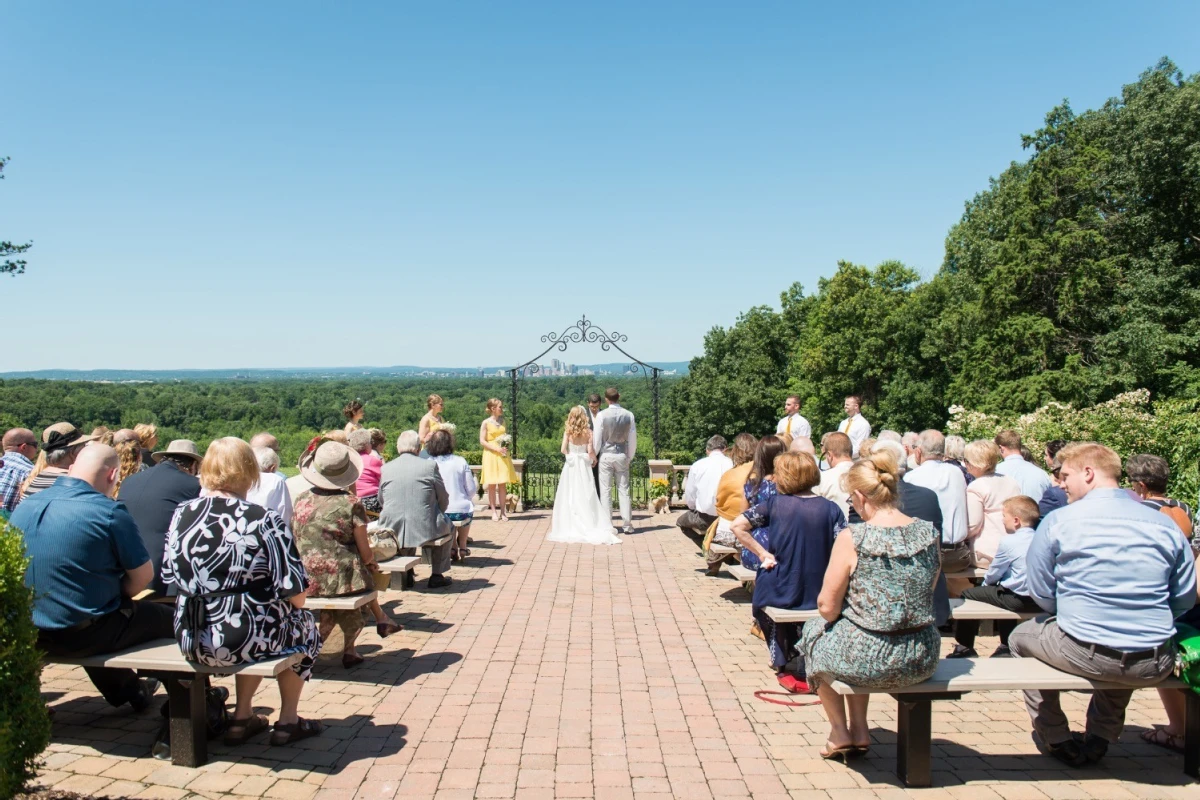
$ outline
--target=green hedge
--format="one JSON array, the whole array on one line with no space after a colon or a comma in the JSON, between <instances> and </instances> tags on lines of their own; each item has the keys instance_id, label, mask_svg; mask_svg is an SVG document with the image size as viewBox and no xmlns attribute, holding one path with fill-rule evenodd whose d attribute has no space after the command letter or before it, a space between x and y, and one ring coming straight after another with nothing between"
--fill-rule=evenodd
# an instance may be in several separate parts
<instances>
[{"instance_id":1,"label":"green hedge","mask_svg":"<svg viewBox=\"0 0 1200 800\"><path fill-rule=\"evenodd\" d=\"M32 620L32 593L24 584L26 561L21 533L0 519L0 798L11 798L34 776L36 760L49 741L51 726L46 706L40 695L41 658L36 646L37 633Z\"/></svg>"}]
</instances>

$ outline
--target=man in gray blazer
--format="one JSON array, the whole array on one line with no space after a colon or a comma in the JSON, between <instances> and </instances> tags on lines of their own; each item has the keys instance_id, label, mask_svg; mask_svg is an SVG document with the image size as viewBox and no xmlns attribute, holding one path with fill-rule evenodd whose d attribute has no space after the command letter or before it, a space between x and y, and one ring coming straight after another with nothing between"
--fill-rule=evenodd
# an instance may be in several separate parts
<instances>
[{"instance_id":1,"label":"man in gray blazer","mask_svg":"<svg viewBox=\"0 0 1200 800\"><path fill-rule=\"evenodd\" d=\"M418 548L435 539L450 536L452 527L443 514L448 505L448 494L435 460L419 458L420 443L417 431L408 430L399 435L396 445L399 456L383 466L381 477L379 496L382 508L379 521L381 527L395 532L400 549L399 555L415 555ZM450 585L453 581L445 574L451 569L452 536L442 546L427 547L433 572L427 586L432 589Z\"/></svg>"},{"instance_id":2,"label":"man in gray blazer","mask_svg":"<svg viewBox=\"0 0 1200 800\"><path fill-rule=\"evenodd\" d=\"M634 456L636 447L636 425L634 415L619 405L620 394L614 386L605 391L605 397L608 407L596 417L593 433L593 446L599 461L599 489L601 505L611 514L611 488L615 478L617 485L618 499L622 524L621 533L630 534L634 531L631 523L630 464Z\"/></svg>"}]
</instances>

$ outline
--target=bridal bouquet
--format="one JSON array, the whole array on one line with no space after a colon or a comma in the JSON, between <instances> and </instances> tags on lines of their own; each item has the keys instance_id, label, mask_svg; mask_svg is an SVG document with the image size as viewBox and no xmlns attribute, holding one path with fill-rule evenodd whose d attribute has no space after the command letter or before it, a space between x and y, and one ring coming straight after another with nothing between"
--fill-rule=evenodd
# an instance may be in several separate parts
<instances>
[{"instance_id":1,"label":"bridal bouquet","mask_svg":"<svg viewBox=\"0 0 1200 800\"><path fill-rule=\"evenodd\" d=\"M512 435L505 433L496 438L496 442L502 447L507 448L511 446L512 442Z\"/></svg>"},{"instance_id":2,"label":"bridal bouquet","mask_svg":"<svg viewBox=\"0 0 1200 800\"><path fill-rule=\"evenodd\" d=\"M448 422L442 422L438 424L438 429L446 431L451 434L455 433L457 429L455 424Z\"/></svg>"}]
</instances>

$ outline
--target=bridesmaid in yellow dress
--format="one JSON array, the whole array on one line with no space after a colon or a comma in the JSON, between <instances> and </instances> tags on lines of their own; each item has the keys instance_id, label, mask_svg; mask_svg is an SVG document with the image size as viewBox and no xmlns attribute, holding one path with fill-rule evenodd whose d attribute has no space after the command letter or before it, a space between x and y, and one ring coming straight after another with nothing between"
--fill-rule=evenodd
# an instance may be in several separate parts
<instances>
[{"instance_id":1,"label":"bridesmaid in yellow dress","mask_svg":"<svg viewBox=\"0 0 1200 800\"><path fill-rule=\"evenodd\" d=\"M487 400L487 409L490 415L481 425L479 437L480 444L483 449L482 460L482 482L486 487L493 521L507 521L506 506L508 483L516 483L518 479L507 447L497 442L500 437L505 435L506 430L502 421L503 405L499 399L494 398Z\"/></svg>"},{"instance_id":2,"label":"bridesmaid in yellow dress","mask_svg":"<svg viewBox=\"0 0 1200 800\"><path fill-rule=\"evenodd\" d=\"M429 439L443 424L442 412L444 407L443 399L438 394L431 394L427 400L427 413L420 419L418 431L420 442L424 449Z\"/></svg>"}]
</instances>

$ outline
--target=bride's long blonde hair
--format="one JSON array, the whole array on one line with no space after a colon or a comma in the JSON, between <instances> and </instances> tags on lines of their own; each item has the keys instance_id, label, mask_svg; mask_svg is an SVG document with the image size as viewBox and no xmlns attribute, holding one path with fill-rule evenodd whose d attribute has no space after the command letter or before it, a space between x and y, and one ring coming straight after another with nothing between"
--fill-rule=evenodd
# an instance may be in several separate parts
<instances>
[{"instance_id":1,"label":"bride's long blonde hair","mask_svg":"<svg viewBox=\"0 0 1200 800\"><path fill-rule=\"evenodd\" d=\"M590 430L588 424L587 414L582 406L576 406L571 409L566 422L566 432L569 440L580 439L586 437L590 438Z\"/></svg>"}]
</instances>

